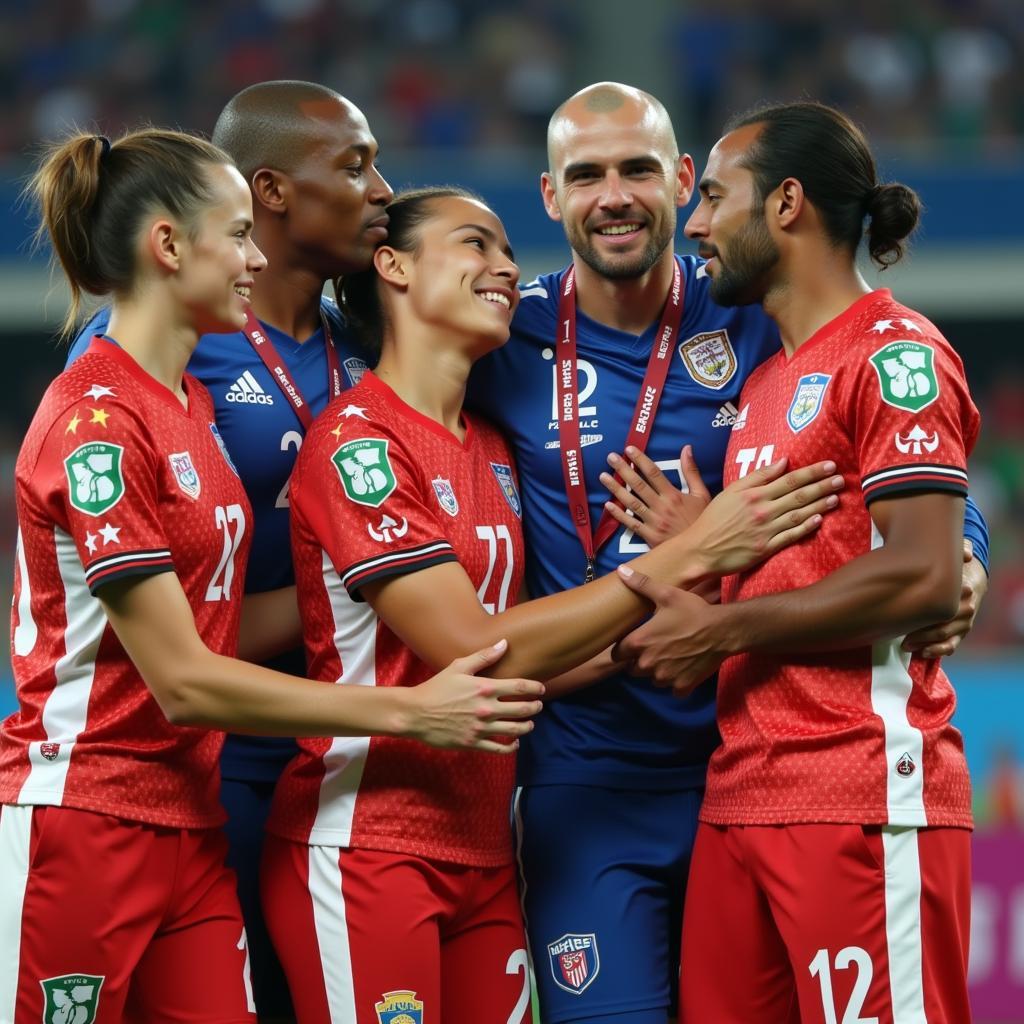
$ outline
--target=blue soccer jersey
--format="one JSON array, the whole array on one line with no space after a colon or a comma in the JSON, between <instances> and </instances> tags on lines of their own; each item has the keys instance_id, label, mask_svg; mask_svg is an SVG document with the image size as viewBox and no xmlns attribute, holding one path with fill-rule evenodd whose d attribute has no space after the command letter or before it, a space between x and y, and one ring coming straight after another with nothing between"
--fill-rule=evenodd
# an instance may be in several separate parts
<instances>
[{"instance_id":1,"label":"blue soccer jersey","mask_svg":"<svg viewBox=\"0 0 1024 1024\"><path fill-rule=\"evenodd\" d=\"M213 397L217 427L254 510L253 544L246 577L245 592L260 592L293 585L287 483L306 432L291 402L283 395L274 376L257 355L244 332L201 336L187 369L204 383ZM302 343L269 325L261 324L314 415L323 409L331 398L323 327ZM273 782L296 747L291 740L231 736L225 746L221 769L224 776ZM321 308L340 358L344 389L358 382L367 366L364 355L352 339L333 300L323 298ZM91 337L106 330L110 310L102 309L82 330L71 348L69 363L86 348ZM271 667L301 675L306 673L301 649L293 653L274 660Z\"/></svg>"},{"instance_id":2,"label":"blue soccer jersey","mask_svg":"<svg viewBox=\"0 0 1024 1024\"><path fill-rule=\"evenodd\" d=\"M702 785L707 759L718 742L714 708L714 682L706 683L684 702L646 680L620 674L549 704L521 745L519 759L520 784L582 783L609 787L666 789ZM587 560L568 512L559 447L555 347L560 273L545 275L523 287L509 343L477 364L470 383L471 400L503 427L514 448L520 476L527 547L526 582L533 598L581 585ZM684 443L690 443L706 484L714 492L720 488L725 453L743 382L752 370L779 347L777 330L758 307L725 309L711 302L701 264L695 257L682 257L684 307L677 346L645 451L674 481L679 482L679 451ZM644 376L657 324L653 323L640 337L606 327L577 312L577 352L581 440L592 527L597 525L608 493L598 480L609 453L621 451ZM597 573L605 575L647 548L621 527L598 552Z\"/></svg>"}]
</instances>

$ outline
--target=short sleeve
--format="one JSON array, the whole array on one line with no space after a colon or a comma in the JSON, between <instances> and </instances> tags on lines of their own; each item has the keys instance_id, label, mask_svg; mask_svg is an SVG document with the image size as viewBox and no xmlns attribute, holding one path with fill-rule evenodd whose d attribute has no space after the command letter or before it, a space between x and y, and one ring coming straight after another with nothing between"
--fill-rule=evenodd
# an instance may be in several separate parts
<instances>
[{"instance_id":1,"label":"short sleeve","mask_svg":"<svg viewBox=\"0 0 1024 1024\"><path fill-rule=\"evenodd\" d=\"M98 394L66 409L51 426L37 461L33 488L46 508L48 517L70 536L85 571L85 581L94 596L105 583L131 576L173 571L171 554L158 509L159 469L148 431L137 416L108 395Z\"/></svg>"},{"instance_id":2,"label":"short sleeve","mask_svg":"<svg viewBox=\"0 0 1024 1024\"><path fill-rule=\"evenodd\" d=\"M864 501L867 506L878 498L927 492L944 492L967 497L967 457L978 434L979 416L969 394L961 362L945 341L922 332L916 336L892 341L876 348L864 346L848 393Z\"/></svg>"},{"instance_id":3,"label":"short sleeve","mask_svg":"<svg viewBox=\"0 0 1024 1024\"><path fill-rule=\"evenodd\" d=\"M417 466L415 455L395 433L365 422L354 428L332 436L332 431L321 432L312 445L308 441L299 456L299 469L292 487L293 513L307 524L328 556L347 590L355 599L363 585L458 559L434 508L428 503L426 489L431 486ZM431 497L435 508L443 496Z\"/></svg>"}]
</instances>

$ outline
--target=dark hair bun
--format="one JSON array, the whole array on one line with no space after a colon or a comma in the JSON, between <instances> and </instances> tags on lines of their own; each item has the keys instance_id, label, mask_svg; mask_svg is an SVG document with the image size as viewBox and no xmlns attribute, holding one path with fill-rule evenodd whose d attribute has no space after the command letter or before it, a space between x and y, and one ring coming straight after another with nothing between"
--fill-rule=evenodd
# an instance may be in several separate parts
<instances>
[{"instance_id":1,"label":"dark hair bun","mask_svg":"<svg viewBox=\"0 0 1024 1024\"><path fill-rule=\"evenodd\" d=\"M908 187L899 183L889 183L875 186L869 195L866 210L869 220L867 231L867 244L871 258L883 268L892 265L902 257L904 249L903 241L916 229L922 210L922 205L916 193Z\"/></svg>"}]
</instances>

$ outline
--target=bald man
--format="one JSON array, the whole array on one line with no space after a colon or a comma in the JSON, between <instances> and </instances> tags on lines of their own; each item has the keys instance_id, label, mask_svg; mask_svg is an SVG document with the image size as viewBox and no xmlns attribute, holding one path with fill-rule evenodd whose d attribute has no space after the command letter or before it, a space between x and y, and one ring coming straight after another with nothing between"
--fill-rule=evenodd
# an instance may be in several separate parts
<instances>
[{"instance_id":1,"label":"bald man","mask_svg":"<svg viewBox=\"0 0 1024 1024\"><path fill-rule=\"evenodd\" d=\"M515 446L524 508L528 588L533 598L574 586L591 575L611 572L657 537L648 509L656 495L642 488L630 502L636 514L601 521L607 492L599 479L609 456L635 444L665 475L650 482L665 498L680 480L680 445L689 444L711 490L718 491L730 431L743 429L748 410L739 407L740 389L752 370L780 347L776 329L757 306L723 309L711 302L702 260L673 254L677 210L689 201L695 184L692 159L680 154L666 108L645 92L615 83L598 83L575 94L554 113L548 130L548 169L540 178L546 213L562 224L573 253L570 267L524 285L509 344L477 365L471 395L502 425ZM591 685L551 702L521 745L515 818L528 928L544 1024L572 1021L662 1024L675 1009L682 902L708 758L717 745L713 678L684 700L626 673L607 656L592 663ZM974 561L969 566L980 589L985 570ZM928 653L944 653L945 640Z\"/></svg>"},{"instance_id":2,"label":"bald man","mask_svg":"<svg viewBox=\"0 0 1024 1024\"><path fill-rule=\"evenodd\" d=\"M358 382L366 366L361 349L349 337L335 304L321 296L326 281L369 267L375 246L387 237L384 207L393 193L374 165L378 146L360 110L331 89L300 81L272 81L251 86L229 100L215 126L212 140L231 155L253 191L254 234L269 263L255 279L250 299L257 322L238 334L203 336L187 368L211 390L218 428L253 506L254 540L245 583L247 595L293 585L289 531L288 478L310 421L337 392ZM298 748L291 740L229 735L222 756L222 801L228 813L229 862L236 871L249 945L254 999L261 1022L290 1019L291 1009L287 986L267 935L259 900L259 860L275 780ZM282 653L268 649L268 665L299 675L306 674L302 648ZM108 313L105 309L82 330L69 358L75 359L94 334L105 331ZM279 623L252 621L242 624L256 635L280 633Z\"/></svg>"}]
</instances>

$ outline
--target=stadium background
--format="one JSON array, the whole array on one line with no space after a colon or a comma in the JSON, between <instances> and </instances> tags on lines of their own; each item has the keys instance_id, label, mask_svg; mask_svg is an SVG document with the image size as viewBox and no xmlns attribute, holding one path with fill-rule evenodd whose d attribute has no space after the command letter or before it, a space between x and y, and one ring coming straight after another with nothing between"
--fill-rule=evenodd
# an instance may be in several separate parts
<instances>
[{"instance_id":1,"label":"stadium background","mask_svg":"<svg viewBox=\"0 0 1024 1024\"><path fill-rule=\"evenodd\" d=\"M692 153L699 168L726 115L764 99L815 98L840 105L867 129L886 175L917 187L928 207L911 261L880 280L937 322L960 351L983 419L982 439L971 463L971 492L986 513L992 532L992 579L984 612L964 650L949 662L974 781L977 818L972 984L977 1017L992 1022L1024 1021L1024 326L1024 16L1019 0L783 0L768 6L748 0L719 0L712 6L656 0L519 3L514 11L480 0L48 0L36 5L0 0L0 82L5 103L0 132L0 347L4 367L0 383L0 596L7 597L12 579L15 529L12 489L16 449L41 393L64 359L52 334L66 307L41 258L29 256L31 224L18 195L37 143L73 123L113 134L142 120L208 131L225 100L248 83L273 78L305 78L333 86L363 108L381 145L381 168L394 187L453 181L479 189L504 219L525 276L557 267L567 258L561 230L545 219L537 192L546 120L558 102L585 83L610 78L644 87L667 102L682 148ZM0 664L0 713L14 706L7 662Z\"/></svg>"}]
</instances>

